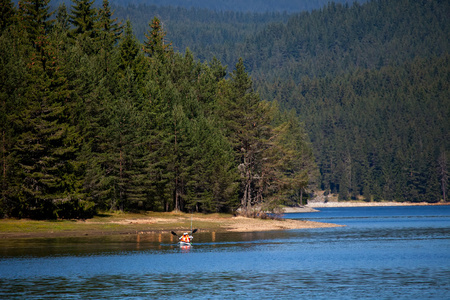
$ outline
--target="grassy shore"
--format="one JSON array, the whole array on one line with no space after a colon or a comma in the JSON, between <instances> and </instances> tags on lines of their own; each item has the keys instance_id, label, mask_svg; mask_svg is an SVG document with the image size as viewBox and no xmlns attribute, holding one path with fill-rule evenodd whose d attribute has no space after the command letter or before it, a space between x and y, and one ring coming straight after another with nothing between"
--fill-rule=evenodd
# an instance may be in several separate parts
<instances>
[{"instance_id":1,"label":"grassy shore","mask_svg":"<svg viewBox=\"0 0 450 300\"><path fill-rule=\"evenodd\" d=\"M131 213L103 213L91 219L83 220L70 220L40 221L24 219L19 220L13 219L0 219L0 238L24 238L86 236L92 236L122 234L142 234L161 233L173 231L188 231L191 227L191 221L194 228L198 228L200 232L222 232L226 231L245 232L312 228L335 227L340 225L299 220L277 219L260 219L237 217L227 214L188 214L176 212L166 213L146 212L141 214Z\"/></svg>"}]
</instances>

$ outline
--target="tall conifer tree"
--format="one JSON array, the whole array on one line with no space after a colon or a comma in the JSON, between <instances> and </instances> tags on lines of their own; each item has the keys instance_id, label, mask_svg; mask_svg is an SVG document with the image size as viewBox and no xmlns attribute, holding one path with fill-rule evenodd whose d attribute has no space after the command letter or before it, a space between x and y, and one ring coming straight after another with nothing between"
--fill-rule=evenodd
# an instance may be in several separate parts
<instances>
[{"instance_id":1,"label":"tall conifer tree","mask_svg":"<svg viewBox=\"0 0 450 300\"><path fill-rule=\"evenodd\" d=\"M114 14L111 10L110 5L108 0L103 0L102 6L98 11L98 22L95 24L98 28L99 34L99 38L101 41L101 47L104 48L111 49L119 39L122 32L122 27L121 23L118 23L117 18L114 19L112 18Z\"/></svg>"},{"instance_id":2,"label":"tall conifer tree","mask_svg":"<svg viewBox=\"0 0 450 300\"><path fill-rule=\"evenodd\" d=\"M262 152L266 147L265 140L269 135L271 120L267 110L262 106L258 96L253 90L251 78L246 73L243 60L239 59L235 69L232 73L229 83L221 93L225 96L220 100L223 112L223 121L226 126L226 134L235 150L236 156L236 161L241 177L241 209L247 214L251 213L253 205L262 202L262 193L260 192L259 179L261 178L262 156Z\"/></svg>"},{"instance_id":3,"label":"tall conifer tree","mask_svg":"<svg viewBox=\"0 0 450 300\"><path fill-rule=\"evenodd\" d=\"M0 0L0 33L11 24L13 23L13 20L15 16L15 8L13 2L10 0Z\"/></svg>"},{"instance_id":4,"label":"tall conifer tree","mask_svg":"<svg viewBox=\"0 0 450 300\"><path fill-rule=\"evenodd\" d=\"M161 21L155 16L149 24L151 29L145 34L146 39L144 42L144 46L143 51L150 57L159 61L164 62L172 51L171 43L167 43L165 39L166 34L163 28Z\"/></svg>"},{"instance_id":5,"label":"tall conifer tree","mask_svg":"<svg viewBox=\"0 0 450 300\"><path fill-rule=\"evenodd\" d=\"M49 4L50 0L20 0L19 3L19 13L23 16L24 20L23 21L31 40L34 44L35 47L41 47L41 41L38 40L38 38L43 36L49 32L54 21L50 17L54 14L49 12Z\"/></svg>"},{"instance_id":6,"label":"tall conifer tree","mask_svg":"<svg viewBox=\"0 0 450 300\"><path fill-rule=\"evenodd\" d=\"M97 17L96 11L93 7L95 0L72 0L74 4L71 11L70 18L70 22L74 25L73 34L74 35L78 34L82 34L91 37L95 37L95 25Z\"/></svg>"},{"instance_id":7,"label":"tall conifer tree","mask_svg":"<svg viewBox=\"0 0 450 300\"><path fill-rule=\"evenodd\" d=\"M47 43L40 53L46 57L29 61L30 75L28 82L29 86L24 96L27 100L27 104L21 112L17 125L21 131L15 147L19 169L20 182L18 187L21 191L18 196L21 202L23 216L41 218L72 217L82 215L91 208L89 203L85 203L81 185L82 166L77 162L77 151L80 140L72 118L71 113L74 104L71 100L71 92L65 75L64 66L62 62L62 54L57 46L58 41L49 39Z\"/></svg>"}]
</instances>

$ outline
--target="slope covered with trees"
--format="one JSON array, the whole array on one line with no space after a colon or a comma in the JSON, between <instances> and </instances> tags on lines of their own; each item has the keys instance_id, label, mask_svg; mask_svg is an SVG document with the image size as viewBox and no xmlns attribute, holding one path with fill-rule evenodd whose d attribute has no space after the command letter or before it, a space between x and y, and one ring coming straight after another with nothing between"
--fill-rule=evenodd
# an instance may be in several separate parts
<instances>
[{"instance_id":1,"label":"slope covered with trees","mask_svg":"<svg viewBox=\"0 0 450 300\"><path fill-rule=\"evenodd\" d=\"M272 25L248 40L242 47L246 50L243 55L249 69L255 78L275 78L292 79L297 82L304 76L317 77L328 75L338 76L354 68L375 69L389 65L396 66L412 60L416 57L426 57L439 56L448 53L450 28L447 18L450 8L448 1L377 0L366 3L349 6L332 3L320 10L293 15L286 24Z\"/></svg>"},{"instance_id":2,"label":"slope covered with trees","mask_svg":"<svg viewBox=\"0 0 450 300\"><path fill-rule=\"evenodd\" d=\"M1 191L0 214L4 216L54 217L78 217L92 214L97 209L123 209L233 211L239 207L251 214L254 209L270 209L283 202L296 201L312 189L322 189L329 193L338 193L341 199L363 198L371 200L424 201L435 202L448 196L450 96L448 1L381 0L344 5L331 3L319 10L292 14L273 12L260 13L212 11L200 8L166 7L136 4L111 9L109 1L75 0L52 11L49 1L20 1L20 6L2 0L0 49L1 103L0 127ZM313 151L319 170L316 181ZM120 23L116 18L131 20Z\"/></svg>"},{"instance_id":3,"label":"slope covered with trees","mask_svg":"<svg viewBox=\"0 0 450 300\"><path fill-rule=\"evenodd\" d=\"M319 9L330 2L327 0L298 0L294 1L290 0L249 0L245 1L237 0L216 0L212 1L208 0L111 0L111 5L124 7L131 6L144 6L164 7L183 8L192 9L190 8L214 11L228 11L260 13L271 12L284 12L291 13L303 11L310 11L314 9ZM68 4L72 0L52 0L52 5L57 6L63 3ZM356 2L351 0L335 0L336 3L351 3ZM358 2L364 2L367 0L359 0ZM13 1L18 3L18 0Z\"/></svg>"},{"instance_id":4,"label":"slope covered with trees","mask_svg":"<svg viewBox=\"0 0 450 300\"><path fill-rule=\"evenodd\" d=\"M279 83L277 90L284 93L266 92L276 99L284 96L286 107L293 108L301 114L313 144L321 173L320 188L328 192L339 193L341 199L354 199L361 195L365 198L374 200L427 201L434 202L444 198L447 191L448 162L446 162L449 146L450 110L450 72L449 55L430 59L419 58L399 66L387 66L377 70L368 70L358 69L344 76L304 79L299 84Z\"/></svg>"},{"instance_id":5,"label":"slope covered with trees","mask_svg":"<svg viewBox=\"0 0 450 300\"><path fill-rule=\"evenodd\" d=\"M447 18L450 12L449 2L444 1L373 1L363 5L356 4L350 7L331 4L321 10L294 16L285 24L269 27L259 35L248 40L244 56L260 93L267 99L277 99L285 109L295 109L305 123L313 143L321 174L321 188L329 192L339 193L340 199L351 199L362 195L367 199L409 201L439 201L448 195L448 162L450 118L449 54L450 28Z\"/></svg>"},{"instance_id":6,"label":"slope covered with trees","mask_svg":"<svg viewBox=\"0 0 450 300\"><path fill-rule=\"evenodd\" d=\"M208 60L215 56L225 65L230 65L241 56L254 81L255 89L263 98L271 101L275 99L283 110L295 109L303 121L311 138L321 175L318 188L339 194L341 199L350 199L362 196L367 199L409 201L440 201L448 192L449 110L449 84L448 61L450 34L450 24L447 19L450 12L449 1L376 0L365 3L344 4L330 3L321 9L293 14L261 14L229 13L179 9L178 13L168 8L153 8L167 13L162 19L171 36L180 46L192 48L199 59ZM138 10L145 11L146 6L140 6Z\"/></svg>"},{"instance_id":7,"label":"slope covered with trees","mask_svg":"<svg viewBox=\"0 0 450 300\"><path fill-rule=\"evenodd\" d=\"M141 209L160 211L172 210L213 212L235 211L239 206L244 213L251 214L275 208L279 203L298 200L315 171L311 149L302 125L293 114L282 113L275 103L260 101L242 60L237 60L236 68L229 74L217 59L202 63L194 59L191 52L177 53L167 40L160 20L156 17L148 21L147 34L143 44L136 39L130 21L122 25L113 17L108 0L103 0L99 9L95 9L93 0L75 0L68 11L65 5L58 8L53 18L47 0L20 1L17 8L9 0L2 0L2 20L0 36L1 61L0 65L1 123L1 186L0 215L10 217L55 218L71 218L91 216L98 209L122 210Z\"/></svg>"}]
</instances>

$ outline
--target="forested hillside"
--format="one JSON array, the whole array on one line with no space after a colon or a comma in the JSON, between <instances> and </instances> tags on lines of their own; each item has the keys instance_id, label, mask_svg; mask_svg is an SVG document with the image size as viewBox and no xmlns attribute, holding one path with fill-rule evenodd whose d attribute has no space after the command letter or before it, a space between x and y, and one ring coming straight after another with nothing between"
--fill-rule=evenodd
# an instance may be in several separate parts
<instances>
[{"instance_id":1,"label":"forested hillside","mask_svg":"<svg viewBox=\"0 0 450 300\"><path fill-rule=\"evenodd\" d=\"M304 193L319 189L339 194L340 199L354 199L438 202L448 194L448 176L450 140L449 3L445 1L381 0L358 4L329 4L321 9L299 13L223 11L200 8L170 7L135 4L126 7L116 6L113 16L109 1L75 0L67 5L51 9L49 0L21 1L18 7L8 0L0 0L2 4L0 29L1 161L1 189L0 216L45 218L89 216L99 209L124 210L138 209L159 210L235 211L239 207L250 214L256 209L271 209L280 203L300 201Z\"/></svg>"},{"instance_id":2,"label":"forested hillside","mask_svg":"<svg viewBox=\"0 0 450 300\"><path fill-rule=\"evenodd\" d=\"M448 53L450 42L450 24L448 20L450 5L448 1L376 0L361 5L356 3L350 7L332 3L320 10L293 15L286 24L272 25L248 40L241 48L245 50L244 59L254 77L262 80L275 78L292 79L297 82L304 76L319 77L326 75L338 76L354 68L375 69L389 65L397 66L412 60L416 57L426 57L439 56Z\"/></svg>"},{"instance_id":3,"label":"forested hillside","mask_svg":"<svg viewBox=\"0 0 450 300\"><path fill-rule=\"evenodd\" d=\"M245 214L255 214L272 209L286 201L299 201L316 169L312 156L312 151L303 128L295 114L280 112L276 103L262 102L252 88L253 84L241 60L236 61L236 66L229 74L217 59L202 63L195 61L191 52L177 53L169 42L158 18L151 18L143 44L134 37L131 22L121 25L112 17L109 2L103 0L100 9L94 9L93 1L75 0L69 11L61 5L52 19L48 0L20 1L18 9L8 0L2 0L0 47L1 107L0 121L1 135L1 191L0 216L12 217L51 218L73 218L90 216L97 210L146 210L165 211L172 210L213 212L235 211L239 206Z\"/></svg>"},{"instance_id":4,"label":"forested hillside","mask_svg":"<svg viewBox=\"0 0 450 300\"><path fill-rule=\"evenodd\" d=\"M450 35L450 9L448 1L381 0L342 5L331 3L317 10L288 15L277 13L255 14L180 9L142 6L117 9L118 14L139 10L140 14L130 13L126 16L145 15L146 9L160 11L165 27L180 49L193 48L194 56L202 60L209 60L215 57L229 67L242 55L246 67L254 81L256 91L269 101L277 100L283 110L295 109L303 122L312 141L321 176L318 188L339 194L341 199L357 198L362 195L367 199L409 201L438 201L448 195L449 108L449 71L448 59Z\"/></svg>"},{"instance_id":5,"label":"forested hillside","mask_svg":"<svg viewBox=\"0 0 450 300\"><path fill-rule=\"evenodd\" d=\"M147 6L181 8L193 8L212 11L216 11L255 12L259 13L272 12L285 12L289 13L305 11L310 11L314 9L318 9L331 2L327 0L298 0L294 1L290 0L248 0L244 1L240 0L158 0L111 0L110 4L114 7L118 6L125 7ZM67 5L71 3L71 0L51 0L50 5L57 6L63 2ZM352 4L355 0L336 0L335 3L347 3ZM359 4L367 0L358 0Z\"/></svg>"},{"instance_id":6,"label":"forested hillside","mask_svg":"<svg viewBox=\"0 0 450 300\"><path fill-rule=\"evenodd\" d=\"M167 39L171 41L175 51L184 52L188 47L193 53L194 57L203 61L208 61L215 57L219 59L224 65L233 66L240 56L235 47L245 42L249 35L255 34L261 31L268 24L276 22L287 22L289 15L285 13L274 12L270 12L258 14L248 12L214 11L203 9L193 9L165 6L161 7L152 5L131 5L115 7L115 16L120 19L126 20L128 19L132 22L134 31L139 40L144 40L149 21L148 16L158 16L162 21L163 26L167 33Z\"/></svg>"},{"instance_id":7,"label":"forested hillside","mask_svg":"<svg viewBox=\"0 0 450 300\"><path fill-rule=\"evenodd\" d=\"M419 58L399 66L387 66L377 70L355 70L344 76L327 76L323 78L305 79L298 84L280 83L275 90L265 91L275 99L284 98L287 107L295 108L301 115L312 141L321 172L321 188L328 192L339 193L340 199L351 199L362 195L367 199L377 200L418 201L436 201L443 198L447 190L448 162L447 158L450 138L450 72L449 55L436 58Z\"/></svg>"},{"instance_id":8,"label":"forested hillside","mask_svg":"<svg viewBox=\"0 0 450 300\"><path fill-rule=\"evenodd\" d=\"M437 201L445 198L448 193L448 158L450 147L450 74L449 57L450 25L447 19L450 12L449 1L373 1L367 4L348 7L331 4L322 10L293 16L287 23L269 26L260 34L249 39L243 47L246 51L243 56L260 93L266 99L277 99L285 109L295 108L307 127L321 171L321 189L339 194L341 199L355 198L362 194L366 199L409 201Z\"/></svg>"}]
</instances>

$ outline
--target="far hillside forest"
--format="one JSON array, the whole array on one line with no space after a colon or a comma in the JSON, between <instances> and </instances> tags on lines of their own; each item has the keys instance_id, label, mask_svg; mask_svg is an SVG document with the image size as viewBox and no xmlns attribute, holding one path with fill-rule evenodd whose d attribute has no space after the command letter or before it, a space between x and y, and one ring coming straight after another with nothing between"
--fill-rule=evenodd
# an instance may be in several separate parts
<instances>
[{"instance_id":1,"label":"far hillside forest","mask_svg":"<svg viewBox=\"0 0 450 300\"><path fill-rule=\"evenodd\" d=\"M341 200L436 202L447 200L450 139L450 68L449 64L450 8L448 1L405 0L383 1L261 1L170 1L82 0L64 1L34 0L22 1L0 0L0 76L1 182L0 217L38 218L86 218L102 210L129 210L227 212L260 215L268 211L277 212L279 205L302 204L320 191L338 195Z\"/></svg>"}]
</instances>

